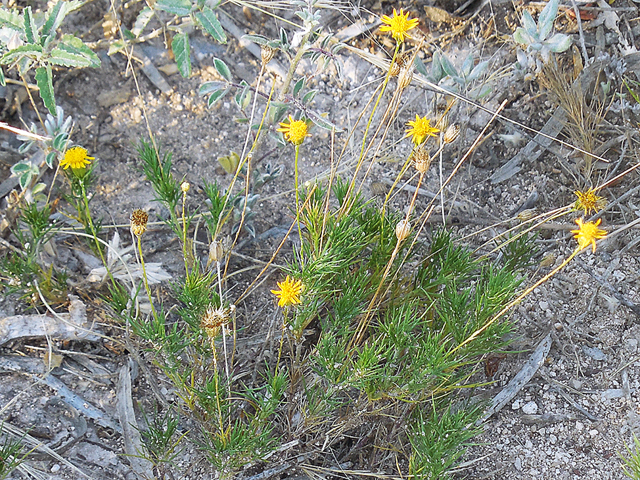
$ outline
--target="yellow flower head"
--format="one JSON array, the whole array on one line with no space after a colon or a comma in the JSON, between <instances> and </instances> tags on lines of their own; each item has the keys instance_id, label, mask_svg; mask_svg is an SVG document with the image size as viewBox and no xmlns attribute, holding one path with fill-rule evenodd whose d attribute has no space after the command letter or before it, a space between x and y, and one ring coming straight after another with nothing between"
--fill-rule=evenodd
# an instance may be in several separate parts
<instances>
[{"instance_id":1,"label":"yellow flower head","mask_svg":"<svg viewBox=\"0 0 640 480\"><path fill-rule=\"evenodd\" d=\"M76 146L71 148L67 150L64 157L60 162L60 166L62 166L65 170L70 167L73 169L82 169L91 163L91 160L94 160L94 157L89 157L86 149L81 147Z\"/></svg>"},{"instance_id":2,"label":"yellow flower head","mask_svg":"<svg viewBox=\"0 0 640 480\"><path fill-rule=\"evenodd\" d=\"M592 210L597 213L600 210L606 206L606 200L602 197L597 196L592 188L589 188L586 192L576 191L574 193L578 198L574 204L574 210L584 210L585 215L589 214Z\"/></svg>"},{"instance_id":3,"label":"yellow flower head","mask_svg":"<svg viewBox=\"0 0 640 480\"><path fill-rule=\"evenodd\" d=\"M299 145L303 143L305 137L309 135L308 130L308 126L306 122L301 120L294 120L290 114L289 119L289 123L280 123L281 128L276 131L283 132L285 139L289 141L295 145Z\"/></svg>"},{"instance_id":4,"label":"yellow flower head","mask_svg":"<svg viewBox=\"0 0 640 480\"><path fill-rule=\"evenodd\" d=\"M599 218L596 222L591 222L583 223L583 218L578 218L576 222L579 228L576 230L572 230L578 243L579 250L582 250L586 248L590 245L592 245L592 251L596 252L596 240L606 238L607 232L598 228L601 221Z\"/></svg>"},{"instance_id":5,"label":"yellow flower head","mask_svg":"<svg viewBox=\"0 0 640 480\"><path fill-rule=\"evenodd\" d=\"M390 32L395 40L399 43L403 43L406 32L414 28L418 25L418 19L409 19L408 17L409 13L404 14L402 8L399 13L398 13L394 7L392 17L384 15L381 20L384 25L379 30L383 32Z\"/></svg>"},{"instance_id":6,"label":"yellow flower head","mask_svg":"<svg viewBox=\"0 0 640 480\"><path fill-rule=\"evenodd\" d=\"M430 126L430 120L426 116L421 118L416 114L416 118L415 121L409 121L407 125L413 128L406 129L407 137L411 136L412 140L415 145L419 145L423 143L427 137L431 136L435 137L439 130L439 129Z\"/></svg>"},{"instance_id":7,"label":"yellow flower head","mask_svg":"<svg viewBox=\"0 0 640 480\"><path fill-rule=\"evenodd\" d=\"M274 290L270 291L279 298L278 307L283 307L291 305L301 304L300 295L304 287L300 280L296 281L287 276L285 281L276 283L280 290Z\"/></svg>"}]
</instances>

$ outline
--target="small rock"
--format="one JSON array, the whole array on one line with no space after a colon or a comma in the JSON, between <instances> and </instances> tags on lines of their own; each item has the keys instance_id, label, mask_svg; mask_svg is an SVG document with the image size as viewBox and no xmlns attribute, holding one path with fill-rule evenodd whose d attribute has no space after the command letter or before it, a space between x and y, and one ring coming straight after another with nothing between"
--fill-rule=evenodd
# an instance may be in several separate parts
<instances>
[{"instance_id":1,"label":"small rock","mask_svg":"<svg viewBox=\"0 0 640 480\"><path fill-rule=\"evenodd\" d=\"M518 457L515 459L514 466L518 471L522 471L522 460Z\"/></svg>"},{"instance_id":2,"label":"small rock","mask_svg":"<svg viewBox=\"0 0 640 480\"><path fill-rule=\"evenodd\" d=\"M539 306L542 311L546 311L549 307L549 303L545 301L540 301L539 304Z\"/></svg>"},{"instance_id":3,"label":"small rock","mask_svg":"<svg viewBox=\"0 0 640 480\"><path fill-rule=\"evenodd\" d=\"M588 432L591 437L593 437L597 436L599 432L597 431L599 430L593 429Z\"/></svg>"},{"instance_id":4,"label":"small rock","mask_svg":"<svg viewBox=\"0 0 640 480\"><path fill-rule=\"evenodd\" d=\"M604 361L608 358L607 357L599 348L584 346L583 344L582 348L583 352L588 356L598 361Z\"/></svg>"},{"instance_id":5,"label":"small rock","mask_svg":"<svg viewBox=\"0 0 640 480\"><path fill-rule=\"evenodd\" d=\"M522 406L522 412L528 415L532 415L537 413L538 412L538 408L537 404L533 401L531 401Z\"/></svg>"},{"instance_id":6,"label":"small rock","mask_svg":"<svg viewBox=\"0 0 640 480\"><path fill-rule=\"evenodd\" d=\"M577 421L575 425L575 427L577 431L582 431L584 428L584 424L578 421Z\"/></svg>"},{"instance_id":7,"label":"small rock","mask_svg":"<svg viewBox=\"0 0 640 480\"><path fill-rule=\"evenodd\" d=\"M61 468L62 467L58 464L54 464L50 469L51 473L55 473L59 471Z\"/></svg>"},{"instance_id":8,"label":"small rock","mask_svg":"<svg viewBox=\"0 0 640 480\"><path fill-rule=\"evenodd\" d=\"M622 389L608 389L604 391L603 391L601 395L602 400L608 400L618 398L620 398L624 396L624 390Z\"/></svg>"},{"instance_id":9,"label":"small rock","mask_svg":"<svg viewBox=\"0 0 640 480\"><path fill-rule=\"evenodd\" d=\"M583 382L577 379L572 379L570 382L571 385L573 389L579 390L582 388L583 384Z\"/></svg>"},{"instance_id":10,"label":"small rock","mask_svg":"<svg viewBox=\"0 0 640 480\"><path fill-rule=\"evenodd\" d=\"M638 345L638 340L634 338L629 338L624 341L624 348L630 353L634 353L637 351Z\"/></svg>"},{"instance_id":11,"label":"small rock","mask_svg":"<svg viewBox=\"0 0 640 480\"><path fill-rule=\"evenodd\" d=\"M513 402L512 407L511 405L512 410L519 410L522 405L522 401L518 399Z\"/></svg>"}]
</instances>

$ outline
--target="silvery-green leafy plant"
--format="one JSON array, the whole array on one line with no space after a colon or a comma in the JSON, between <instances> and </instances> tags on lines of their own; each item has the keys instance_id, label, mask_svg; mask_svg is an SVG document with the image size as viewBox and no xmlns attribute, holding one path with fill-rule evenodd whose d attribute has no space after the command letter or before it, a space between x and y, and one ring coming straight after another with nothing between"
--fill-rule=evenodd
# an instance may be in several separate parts
<instances>
[{"instance_id":1,"label":"silvery-green leafy plant","mask_svg":"<svg viewBox=\"0 0 640 480\"><path fill-rule=\"evenodd\" d=\"M66 34L59 38L56 32L67 14L81 7L83 3L79 1L66 1L60 0L45 12L33 12L30 5L21 10L0 7L0 65L16 68L22 76L35 66L35 80L38 86L40 96L51 115L57 115L56 106L53 89L52 66L60 66L73 68L100 67L100 61L97 55L78 37ZM0 86L5 84L4 74L0 66Z\"/></svg>"},{"instance_id":2,"label":"silvery-green leafy plant","mask_svg":"<svg viewBox=\"0 0 640 480\"><path fill-rule=\"evenodd\" d=\"M529 54L536 52L541 56L544 62L549 60L551 52L556 53L560 53L566 51L572 45L572 40L569 36L558 33L550 37L553 26L558 10L558 0L550 0L542 11L536 23L529 12L525 9L522 19L522 23L523 27L518 27L513 35L514 40L519 44L526 46L526 52Z\"/></svg>"},{"instance_id":3,"label":"silvery-green leafy plant","mask_svg":"<svg viewBox=\"0 0 640 480\"><path fill-rule=\"evenodd\" d=\"M54 168L54 161L61 158L69 142L69 136L73 121L71 116L65 117L62 107L56 105L56 115L47 114L44 125L46 140L38 141L38 145L45 154L45 161L48 168ZM25 194L25 199L38 199L45 187L42 182L32 187L32 180L38 176L40 172L38 164L40 160L35 156L20 161L11 167L12 175L18 177L20 187ZM18 135L18 139L24 141L19 149L20 153L25 154L30 151L36 142L33 138L25 135ZM31 133L38 134L38 128L33 122L29 129Z\"/></svg>"},{"instance_id":4,"label":"silvery-green leafy plant","mask_svg":"<svg viewBox=\"0 0 640 480\"><path fill-rule=\"evenodd\" d=\"M482 61L475 65L475 56L471 52L467 57L458 71L453 64L445 54L437 50L433 56L431 66L431 72L427 73L423 64L416 58L416 70L426 76L428 80L448 90L461 93L466 93L471 99L479 99L484 97L491 92L491 87L485 83L475 87L471 84L481 79L489 65L489 61Z\"/></svg>"}]
</instances>

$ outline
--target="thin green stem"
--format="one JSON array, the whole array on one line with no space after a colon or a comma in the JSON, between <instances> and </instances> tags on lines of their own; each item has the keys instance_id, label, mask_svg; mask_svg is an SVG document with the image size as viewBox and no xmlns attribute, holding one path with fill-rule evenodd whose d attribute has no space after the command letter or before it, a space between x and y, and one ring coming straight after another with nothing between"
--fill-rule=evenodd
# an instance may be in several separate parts
<instances>
[{"instance_id":1,"label":"thin green stem","mask_svg":"<svg viewBox=\"0 0 640 480\"><path fill-rule=\"evenodd\" d=\"M295 160L294 164L295 174L295 193L296 215L296 221L299 235L300 243L300 247L301 259L303 254L303 240L301 232L300 219L299 190L299 171L298 167L299 151L300 145L295 145Z\"/></svg>"},{"instance_id":2,"label":"thin green stem","mask_svg":"<svg viewBox=\"0 0 640 480\"><path fill-rule=\"evenodd\" d=\"M93 239L95 243L96 249L98 253L108 275L114 287L116 284L115 280L112 275L108 264L106 260L97 236L97 232L94 225L91 214L88 201L84 179L83 179L78 182L80 183L83 200L83 204L85 211L84 213L91 231Z\"/></svg>"},{"instance_id":3,"label":"thin green stem","mask_svg":"<svg viewBox=\"0 0 640 480\"><path fill-rule=\"evenodd\" d=\"M153 315L156 322L158 321L158 316L153 303L153 300L148 281L141 245L141 234L137 238L137 245L143 276L143 281L148 298L151 306L151 310Z\"/></svg>"},{"instance_id":4,"label":"thin green stem","mask_svg":"<svg viewBox=\"0 0 640 480\"><path fill-rule=\"evenodd\" d=\"M187 192L183 190L182 213L182 230L183 256L187 278L189 275L189 270L187 254L188 249L187 248L187 233L185 213L185 208Z\"/></svg>"},{"instance_id":5,"label":"thin green stem","mask_svg":"<svg viewBox=\"0 0 640 480\"><path fill-rule=\"evenodd\" d=\"M391 63L384 80L382 87L371 112L363 136L361 150L354 174L345 198L349 198L355 185L357 175L364 160L367 136L379 104L386 90L387 85L391 76L391 69L397 57L400 45L401 44L397 43ZM350 208L348 200L344 202L343 213L345 213Z\"/></svg>"},{"instance_id":6,"label":"thin green stem","mask_svg":"<svg viewBox=\"0 0 640 480\"><path fill-rule=\"evenodd\" d=\"M282 328L280 343L278 352L278 356L276 364L275 372L274 376L277 376L283 347L283 343L285 334L289 307L284 308Z\"/></svg>"}]
</instances>

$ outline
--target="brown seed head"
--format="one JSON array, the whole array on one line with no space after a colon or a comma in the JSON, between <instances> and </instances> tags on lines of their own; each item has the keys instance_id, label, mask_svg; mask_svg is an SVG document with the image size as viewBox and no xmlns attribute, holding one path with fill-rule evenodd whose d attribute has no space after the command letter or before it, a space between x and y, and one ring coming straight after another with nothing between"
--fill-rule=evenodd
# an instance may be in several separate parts
<instances>
[{"instance_id":1,"label":"brown seed head","mask_svg":"<svg viewBox=\"0 0 640 480\"><path fill-rule=\"evenodd\" d=\"M414 68L412 64L405 64L401 69L398 80L399 87L403 90L408 87L411 83L413 76Z\"/></svg>"},{"instance_id":2,"label":"brown seed head","mask_svg":"<svg viewBox=\"0 0 640 480\"><path fill-rule=\"evenodd\" d=\"M131 229L132 233L138 237L145 233L147 227L148 219L148 213L141 209L137 209L132 212L130 219L131 221Z\"/></svg>"},{"instance_id":3,"label":"brown seed head","mask_svg":"<svg viewBox=\"0 0 640 480\"><path fill-rule=\"evenodd\" d=\"M267 65L274 57L277 51L276 49L267 45L263 45L261 48L261 57L262 63L263 65Z\"/></svg>"},{"instance_id":4,"label":"brown seed head","mask_svg":"<svg viewBox=\"0 0 640 480\"><path fill-rule=\"evenodd\" d=\"M537 209L533 208L532 209L528 209L524 210L517 215L517 218L522 222L528 221L536 215L536 210Z\"/></svg>"},{"instance_id":5,"label":"brown seed head","mask_svg":"<svg viewBox=\"0 0 640 480\"><path fill-rule=\"evenodd\" d=\"M201 326L209 338L213 339L217 336L221 327L229 321L231 309L229 308L216 308L210 305L202 316L201 322Z\"/></svg>"},{"instance_id":6,"label":"brown seed head","mask_svg":"<svg viewBox=\"0 0 640 480\"><path fill-rule=\"evenodd\" d=\"M421 146L413 150L412 154L413 164L416 169L419 173L424 174L428 171L431 163L431 159L429 154L427 150Z\"/></svg>"},{"instance_id":7,"label":"brown seed head","mask_svg":"<svg viewBox=\"0 0 640 480\"><path fill-rule=\"evenodd\" d=\"M214 262L221 262L224 254L223 244L219 240L215 240L210 243L209 248L208 265Z\"/></svg>"},{"instance_id":8,"label":"brown seed head","mask_svg":"<svg viewBox=\"0 0 640 480\"><path fill-rule=\"evenodd\" d=\"M398 62L397 61L393 61L390 66L390 70L389 75L392 76L396 76L400 73L401 69L401 68Z\"/></svg>"},{"instance_id":9,"label":"brown seed head","mask_svg":"<svg viewBox=\"0 0 640 480\"><path fill-rule=\"evenodd\" d=\"M459 135L460 131L460 129L459 125L453 124L448 126L444 134L443 139L444 143L447 144L451 143L455 141Z\"/></svg>"},{"instance_id":10,"label":"brown seed head","mask_svg":"<svg viewBox=\"0 0 640 480\"><path fill-rule=\"evenodd\" d=\"M405 220L401 220L395 227L395 233L398 240L400 242L404 241L409 235L411 230L411 225L409 221Z\"/></svg>"}]
</instances>

